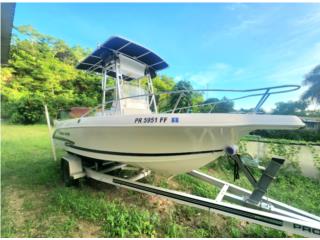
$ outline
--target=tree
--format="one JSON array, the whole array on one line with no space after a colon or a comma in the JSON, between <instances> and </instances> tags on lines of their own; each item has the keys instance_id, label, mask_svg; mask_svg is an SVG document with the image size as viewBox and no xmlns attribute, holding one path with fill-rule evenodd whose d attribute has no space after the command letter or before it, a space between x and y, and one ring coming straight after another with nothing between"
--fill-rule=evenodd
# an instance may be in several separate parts
<instances>
[{"instance_id":1,"label":"tree","mask_svg":"<svg viewBox=\"0 0 320 240\"><path fill-rule=\"evenodd\" d=\"M309 86L309 89L303 94L302 99L303 100L307 100L309 99L314 101L319 104L320 104L320 65L317 65L311 72L307 74L304 81L303 82L304 85Z\"/></svg>"},{"instance_id":2,"label":"tree","mask_svg":"<svg viewBox=\"0 0 320 240\"><path fill-rule=\"evenodd\" d=\"M308 103L303 101L291 101L287 102L280 102L276 103L276 108L272 110L273 114L292 115L304 115L305 110L308 105Z\"/></svg>"},{"instance_id":3,"label":"tree","mask_svg":"<svg viewBox=\"0 0 320 240\"><path fill-rule=\"evenodd\" d=\"M67 109L71 106L77 105L92 106L96 106L100 97L100 78L75 69L76 63L86 55L88 54L88 50L77 47L69 47L64 41L40 33L30 26L22 26L14 28L19 34L14 34L10 52L11 56L8 67L3 68L1 72L1 94L4 116L9 116L12 120L20 122L31 123L40 119L37 115L31 119L22 117L22 111L30 106L38 106L40 102L48 104L51 116L56 116L59 109ZM38 115L44 113L35 110L36 107L29 107L30 114Z\"/></svg>"},{"instance_id":4,"label":"tree","mask_svg":"<svg viewBox=\"0 0 320 240\"><path fill-rule=\"evenodd\" d=\"M157 77L153 79L153 85L155 93L165 92L168 91L172 91L175 85L173 78L163 75L161 76L157 76ZM157 95L156 99L158 106L159 111L162 112L170 110L169 101L170 103L170 95L166 94L160 94L162 95Z\"/></svg>"},{"instance_id":5,"label":"tree","mask_svg":"<svg viewBox=\"0 0 320 240\"><path fill-rule=\"evenodd\" d=\"M210 98L205 101L204 104L208 104L211 103L213 104L203 106L201 109L201 112L224 113L233 112L234 110L234 105L233 101L230 100L225 97L224 96L221 100L217 98Z\"/></svg>"},{"instance_id":6,"label":"tree","mask_svg":"<svg viewBox=\"0 0 320 240\"><path fill-rule=\"evenodd\" d=\"M178 91L187 90L183 92L182 96L180 99L181 92L173 94L170 97L169 104L168 108L173 109L179 99L180 98L179 104L178 104L177 108L183 108L179 111L182 112L186 112L190 111L194 112L198 112L200 111L199 107L195 106L203 102L203 97L200 93L194 92L193 93L193 88L190 82L182 80L183 81L180 81L174 86L173 91ZM192 108L191 106L195 105ZM186 108L189 107L190 106L190 108Z\"/></svg>"}]
</instances>

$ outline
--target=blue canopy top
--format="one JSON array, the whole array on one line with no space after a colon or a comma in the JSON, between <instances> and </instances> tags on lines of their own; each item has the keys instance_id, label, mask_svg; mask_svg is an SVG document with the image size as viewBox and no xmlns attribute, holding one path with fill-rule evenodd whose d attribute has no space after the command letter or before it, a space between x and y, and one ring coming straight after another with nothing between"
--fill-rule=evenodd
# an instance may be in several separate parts
<instances>
[{"instance_id":1,"label":"blue canopy top","mask_svg":"<svg viewBox=\"0 0 320 240\"><path fill-rule=\"evenodd\" d=\"M137 44L120 37L115 36L110 38L75 67L78 69L97 72L101 73L103 66L107 64L114 59L115 54L120 53L130 58L135 60L148 66L149 70L155 73L155 72L159 71L168 67L168 64L161 58L153 52ZM114 76L115 74L109 71L108 75Z\"/></svg>"}]
</instances>

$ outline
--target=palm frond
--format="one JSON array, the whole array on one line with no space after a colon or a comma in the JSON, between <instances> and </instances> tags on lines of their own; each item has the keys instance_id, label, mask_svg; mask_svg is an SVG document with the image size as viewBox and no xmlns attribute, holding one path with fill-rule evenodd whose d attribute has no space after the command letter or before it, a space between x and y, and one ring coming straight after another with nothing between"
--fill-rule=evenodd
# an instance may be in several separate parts
<instances>
[{"instance_id":1,"label":"palm frond","mask_svg":"<svg viewBox=\"0 0 320 240\"><path fill-rule=\"evenodd\" d=\"M305 80L303 82L304 85L307 85L320 84L320 65L317 65L314 69L305 76Z\"/></svg>"},{"instance_id":2,"label":"palm frond","mask_svg":"<svg viewBox=\"0 0 320 240\"><path fill-rule=\"evenodd\" d=\"M305 91L301 98L304 100L310 100L320 103L320 65L317 65L311 72L307 74L304 81L303 82L304 85L308 85L309 87L309 89Z\"/></svg>"},{"instance_id":3,"label":"palm frond","mask_svg":"<svg viewBox=\"0 0 320 240\"><path fill-rule=\"evenodd\" d=\"M302 98L303 100L307 100L309 99L318 103L320 103L320 84L314 86L310 86L308 90L307 90L303 93Z\"/></svg>"}]
</instances>

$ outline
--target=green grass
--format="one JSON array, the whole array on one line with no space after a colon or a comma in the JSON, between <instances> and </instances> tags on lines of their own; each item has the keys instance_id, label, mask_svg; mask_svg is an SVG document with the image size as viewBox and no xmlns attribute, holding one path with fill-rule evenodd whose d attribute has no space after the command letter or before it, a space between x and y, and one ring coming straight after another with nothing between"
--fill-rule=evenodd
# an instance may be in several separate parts
<instances>
[{"instance_id":1,"label":"green grass","mask_svg":"<svg viewBox=\"0 0 320 240\"><path fill-rule=\"evenodd\" d=\"M84 182L77 188L65 188L60 180L59 169L59 163L52 160L50 144L46 125L23 126L11 125L4 124L2 128L1 145L1 180L1 237L8 237L287 237L285 233L268 228L209 213L198 209L174 203L162 199L96 182ZM283 172L272 186L268 194L276 199L316 214L320 216L320 208L318 202L320 194L319 181L312 180L293 173ZM219 190L184 173L168 181L163 177L152 175L146 180L159 186L172 188L189 192L201 196L214 198ZM224 180L233 181L232 168L223 158L203 168L202 170ZM242 176L235 184L248 188L251 186ZM63 153L59 152L58 157Z\"/></svg>"}]
</instances>

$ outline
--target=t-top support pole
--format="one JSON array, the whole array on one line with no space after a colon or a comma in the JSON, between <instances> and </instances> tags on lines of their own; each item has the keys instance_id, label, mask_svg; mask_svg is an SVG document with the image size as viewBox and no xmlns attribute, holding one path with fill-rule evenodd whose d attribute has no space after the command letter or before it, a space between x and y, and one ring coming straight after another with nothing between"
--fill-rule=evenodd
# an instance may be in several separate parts
<instances>
[{"instance_id":1,"label":"t-top support pole","mask_svg":"<svg viewBox=\"0 0 320 240\"><path fill-rule=\"evenodd\" d=\"M102 81L102 88L103 92L102 99L102 115L104 115L105 110L106 92L106 86L107 76L107 72L106 68L103 68L102 74L103 72Z\"/></svg>"},{"instance_id":2,"label":"t-top support pole","mask_svg":"<svg viewBox=\"0 0 320 240\"><path fill-rule=\"evenodd\" d=\"M115 61L115 65L116 79L116 93L117 109L119 105L119 109L120 111L118 112L122 113L121 100L122 95L121 92L121 87L120 87L122 79L122 75L119 68L119 60L118 57Z\"/></svg>"},{"instance_id":3,"label":"t-top support pole","mask_svg":"<svg viewBox=\"0 0 320 240\"><path fill-rule=\"evenodd\" d=\"M152 79L149 72L148 74L147 72L148 83L148 87L151 94L152 94L151 99L151 103L153 104L155 113L158 113L157 105L155 96L154 91Z\"/></svg>"}]
</instances>

